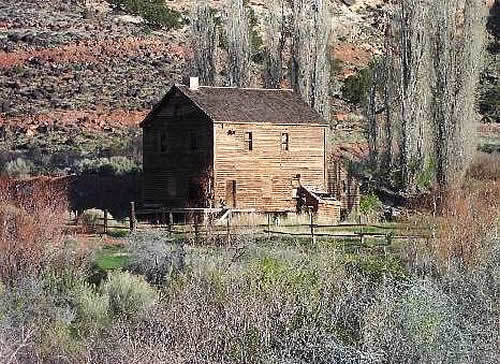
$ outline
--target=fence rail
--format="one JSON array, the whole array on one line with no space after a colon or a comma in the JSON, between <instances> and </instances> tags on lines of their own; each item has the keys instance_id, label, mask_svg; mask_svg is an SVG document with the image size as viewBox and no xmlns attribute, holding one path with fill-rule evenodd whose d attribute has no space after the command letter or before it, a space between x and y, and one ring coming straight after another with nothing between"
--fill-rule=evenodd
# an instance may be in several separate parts
<instances>
[{"instance_id":1,"label":"fence rail","mask_svg":"<svg viewBox=\"0 0 500 364\"><path fill-rule=\"evenodd\" d=\"M250 234L263 234L267 236L282 236L310 238L315 243L318 238L327 238L359 241L361 245L365 244L367 238L376 240L383 239L389 244L394 240L429 239L432 232L420 227L403 224L389 226L380 224L320 224L314 221L314 216L311 209L308 217L309 223L282 223L273 220L273 216L282 212L268 212L262 211L258 212L254 210L201 208L150 208L137 210L134 203L131 203L128 221L115 219L110 216L107 210L104 210L104 216L99 218L96 226L101 233L107 234L112 230L128 231L133 232L151 229L162 230L172 234L193 234L198 238L206 234L226 235L227 237ZM265 219L266 223L255 223L233 222L235 215L251 214ZM191 215L191 222L184 219L175 219L174 215ZM216 218L218 214L226 217L223 222ZM295 228L299 231L288 231ZM138 216L142 217L139 221Z\"/></svg>"}]
</instances>

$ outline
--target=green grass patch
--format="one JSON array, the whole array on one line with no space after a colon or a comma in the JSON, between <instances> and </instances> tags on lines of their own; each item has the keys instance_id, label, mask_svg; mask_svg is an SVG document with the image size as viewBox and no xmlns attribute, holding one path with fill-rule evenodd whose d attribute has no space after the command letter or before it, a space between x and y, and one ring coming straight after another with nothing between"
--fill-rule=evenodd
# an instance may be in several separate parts
<instances>
[{"instance_id":1,"label":"green grass patch","mask_svg":"<svg viewBox=\"0 0 500 364\"><path fill-rule=\"evenodd\" d=\"M107 246L102 248L97 255L95 263L98 269L105 271L120 269L125 267L128 262L129 258L123 246Z\"/></svg>"},{"instance_id":2,"label":"green grass patch","mask_svg":"<svg viewBox=\"0 0 500 364\"><path fill-rule=\"evenodd\" d=\"M107 236L115 238L125 238L129 236L129 230L123 229L117 229L110 228L107 232Z\"/></svg>"}]
</instances>

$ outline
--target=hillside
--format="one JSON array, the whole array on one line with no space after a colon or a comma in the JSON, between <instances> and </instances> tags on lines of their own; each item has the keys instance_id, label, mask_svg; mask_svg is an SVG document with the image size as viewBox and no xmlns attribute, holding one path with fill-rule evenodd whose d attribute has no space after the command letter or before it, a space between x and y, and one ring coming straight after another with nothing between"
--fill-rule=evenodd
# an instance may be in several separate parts
<instances>
[{"instance_id":1,"label":"hillside","mask_svg":"<svg viewBox=\"0 0 500 364\"><path fill-rule=\"evenodd\" d=\"M128 153L137 148L140 132L137 125L151 107L166 91L171 83L180 82L188 75L186 60L189 54L188 28L185 24L189 13L189 1L168 1L168 6L179 12L182 25L177 29L151 27L140 17L130 15L102 0L22 0L18 1L0 0L0 149L4 159L11 159L19 154L29 154L33 158L62 155L97 156ZM332 56L338 66L337 76L340 81L366 67L372 58L380 53L382 38L381 26L386 6L384 0L336 0L332 2L333 18ZM352 107L339 98L333 98L335 116L340 120L349 120L345 127L350 128L353 118L347 117ZM261 26L265 23L265 1L249 1ZM213 7L221 9L222 0L213 0Z\"/></svg>"}]
</instances>

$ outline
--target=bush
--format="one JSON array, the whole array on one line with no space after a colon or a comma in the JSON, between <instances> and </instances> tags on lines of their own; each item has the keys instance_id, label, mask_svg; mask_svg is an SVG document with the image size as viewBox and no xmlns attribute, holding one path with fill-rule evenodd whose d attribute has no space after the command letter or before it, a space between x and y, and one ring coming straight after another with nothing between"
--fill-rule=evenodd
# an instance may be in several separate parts
<instances>
[{"instance_id":1,"label":"bush","mask_svg":"<svg viewBox=\"0 0 500 364\"><path fill-rule=\"evenodd\" d=\"M25 178L30 176L34 167L32 163L22 158L17 158L13 160L6 163L3 168L3 174L10 177L17 178Z\"/></svg>"},{"instance_id":2,"label":"bush","mask_svg":"<svg viewBox=\"0 0 500 364\"><path fill-rule=\"evenodd\" d=\"M66 186L59 185L44 181L18 182L6 179L0 181L0 279L5 283L9 283L19 276L24 276L28 274L39 274L46 269L52 255L63 242L63 230L68 203L66 193Z\"/></svg>"},{"instance_id":3,"label":"bush","mask_svg":"<svg viewBox=\"0 0 500 364\"><path fill-rule=\"evenodd\" d=\"M104 213L102 210L94 209L84 210L78 217L78 222L81 226L84 233L98 233L97 227L103 224L102 217L103 219Z\"/></svg>"},{"instance_id":4,"label":"bush","mask_svg":"<svg viewBox=\"0 0 500 364\"><path fill-rule=\"evenodd\" d=\"M117 156L117 157L93 159L84 159L78 162L74 166L75 172L80 175L96 174L102 176L114 176L137 175L142 173L142 167L132 160L126 157L121 157Z\"/></svg>"},{"instance_id":5,"label":"bush","mask_svg":"<svg viewBox=\"0 0 500 364\"><path fill-rule=\"evenodd\" d=\"M109 301L109 296L101 294L95 290L93 286L84 283L75 293L75 305L77 309L78 321L79 319L78 327L84 332L91 332L95 329L99 329L105 327L109 322L110 318L109 311L110 306Z\"/></svg>"},{"instance_id":6,"label":"bush","mask_svg":"<svg viewBox=\"0 0 500 364\"><path fill-rule=\"evenodd\" d=\"M367 98L368 93L372 83L373 76L373 72L371 68L364 68L354 75L348 77L345 81L344 87L342 88L342 92L343 98L354 104L360 104L364 102Z\"/></svg>"},{"instance_id":7,"label":"bush","mask_svg":"<svg viewBox=\"0 0 500 364\"><path fill-rule=\"evenodd\" d=\"M166 4L164 0L110 0L111 3L121 8L127 12L143 17L150 25L164 27L169 29L174 28L179 28L181 25L181 14L178 12L169 8Z\"/></svg>"},{"instance_id":8,"label":"bush","mask_svg":"<svg viewBox=\"0 0 500 364\"><path fill-rule=\"evenodd\" d=\"M128 248L130 257L131 257L127 268L131 271L144 276L148 282L159 285L166 282L173 273L180 272L184 269L185 263L185 253L182 246L175 245L171 241L167 240L163 234L157 234L152 233L148 234L135 235L130 238L128 242Z\"/></svg>"},{"instance_id":9,"label":"bush","mask_svg":"<svg viewBox=\"0 0 500 364\"><path fill-rule=\"evenodd\" d=\"M117 272L109 274L107 280L102 287L102 292L109 297L109 306L110 312L114 315L121 316L128 319L140 318L156 302L157 296L156 290L149 285L142 277L135 276L127 272Z\"/></svg>"},{"instance_id":10,"label":"bush","mask_svg":"<svg viewBox=\"0 0 500 364\"><path fill-rule=\"evenodd\" d=\"M369 194L361 196L359 209L361 214L366 216L370 218L380 214L382 209L382 203L376 194L370 192Z\"/></svg>"}]
</instances>

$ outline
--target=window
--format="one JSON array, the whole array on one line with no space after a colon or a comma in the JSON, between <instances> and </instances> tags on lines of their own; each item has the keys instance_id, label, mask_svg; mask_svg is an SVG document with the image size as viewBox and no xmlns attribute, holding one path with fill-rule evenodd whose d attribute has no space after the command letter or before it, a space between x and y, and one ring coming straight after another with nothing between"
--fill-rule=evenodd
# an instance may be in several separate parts
<instances>
[{"instance_id":1,"label":"window","mask_svg":"<svg viewBox=\"0 0 500 364\"><path fill-rule=\"evenodd\" d=\"M175 177L169 177L167 181L167 186L168 196L171 197L175 197L177 194L176 181Z\"/></svg>"},{"instance_id":2,"label":"window","mask_svg":"<svg viewBox=\"0 0 500 364\"><path fill-rule=\"evenodd\" d=\"M253 149L253 133L251 132L246 132L245 135L245 142L249 151L252 151Z\"/></svg>"},{"instance_id":3,"label":"window","mask_svg":"<svg viewBox=\"0 0 500 364\"><path fill-rule=\"evenodd\" d=\"M161 130L160 135L159 147L159 151L163 153L163 152L167 152L167 135L166 130Z\"/></svg>"},{"instance_id":4,"label":"window","mask_svg":"<svg viewBox=\"0 0 500 364\"><path fill-rule=\"evenodd\" d=\"M192 150L198 150L198 141L197 137L195 133L191 133L190 136L191 151Z\"/></svg>"},{"instance_id":5,"label":"window","mask_svg":"<svg viewBox=\"0 0 500 364\"><path fill-rule=\"evenodd\" d=\"M281 149L284 151L288 151L289 149L289 134L287 133L282 133L281 136Z\"/></svg>"}]
</instances>

